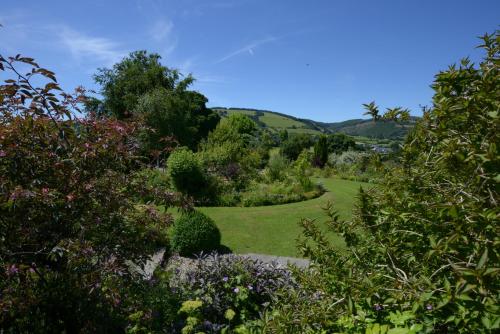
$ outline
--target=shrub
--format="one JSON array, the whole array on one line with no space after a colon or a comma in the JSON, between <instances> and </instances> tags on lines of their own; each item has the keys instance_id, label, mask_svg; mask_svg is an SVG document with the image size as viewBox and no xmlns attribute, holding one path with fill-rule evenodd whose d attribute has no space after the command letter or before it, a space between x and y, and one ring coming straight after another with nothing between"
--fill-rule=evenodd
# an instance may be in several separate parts
<instances>
[{"instance_id":1,"label":"shrub","mask_svg":"<svg viewBox=\"0 0 500 334\"><path fill-rule=\"evenodd\" d=\"M89 118L75 119L72 114L84 98L82 89L77 90L77 96L62 94L56 97L55 92L60 89L52 72L39 67L32 59L18 56L7 59L0 56L0 71L14 73L16 79L6 80L0 89L0 332L122 332L128 313L141 307L141 301L136 299L128 292L137 284L127 262L143 263L158 245L166 245L165 235L161 231L166 229L167 222L150 210L138 210L126 194L128 174L139 166L133 138L135 125L113 120ZM33 87L33 81L46 84L41 87ZM24 77L16 68L19 62L23 69Z\"/></svg>"},{"instance_id":2,"label":"shrub","mask_svg":"<svg viewBox=\"0 0 500 334\"><path fill-rule=\"evenodd\" d=\"M288 269L239 256L211 254L205 257L197 259L188 273L184 275L176 274L172 277L172 284L177 284L180 296L184 300L199 300L202 304L198 309L198 330L203 330L209 333L226 329L233 329L244 323L258 318L260 313L267 304L271 303L277 292L282 289L291 290L297 289L297 285Z\"/></svg>"},{"instance_id":3,"label":"shrub","mask_svg":"<svg viewBox=\"0 0 500 334\"><path fill-rule=\"evenodd\" d=\"M184 256L189 256L197 254L197 253L211 251L220 248L221 235L219 230L212 219L197 210L182 214L175 222L172 234L172 250Z\"/></svg>"},{"instance_id":4,"label":"shrub","mask_svg":"<svg viewBox=\"0 0 500 334\"><path fill-rule=\"evenodd\" d=\"M287 159L281 154L276 153L271 155L268 163L266 171L266 175L271 182L276 181L280 181L284 179L289 163Z\"/></svg>"},{"instance_id":5,"label":"shrub","mask_svg":"<svg viewBox=\"0 0 500 334\"><path fill-rule=\"evenodd\" d=\"M349 150L356 149L356 144L353 138L342 133L336 133L328 136L327 140L328 144L328 152L330 153L334 153L338 154Z\"/></svg>"},{"instance_id":6,"label":"shrub","mask_svg":"<svg viewBox=\"0 0 500 334\"><path fill-rule=\"evenodd\" d=\"M182 193L195 197L199 197L205 188L207 182L206 177L200 165L200 163L196 155L191 151L185 148L174 150L168 159L167 164L167 172L175 189Z\"/></svg>"},{"instance_id":7,"label":"shrub","mask_svg":"<svg viewBox=\"0 0 500 334\"><path fill-rule=\"evenodd\" d=\"M323 135L322 135L315 144L314 147L313 162L315 166L322 168L326 164L328 157L328 146L327 137Z\"/></svg>"},{"instance_id":8,"label":"shrub","mask_svg":"<svg viewBox=\"0 0 500 334\"><path fill-rule=\"evenodd\" d=\"M318 197L324 193L324 189L320 186L316 185L311 182L310 188L304 189L300 183L294 182L290 179L282 182L274 182L269 184L257 183L252 183L246 192L241 193L241 205L246 207L255 206L261 206L283 204L307 200Z\"/></svg>"},{"instance_id":9,"label":"shrub","mask_svg":"<svg viewBox=\"0 0 500 334\"><path fill-rule=\"evenodd\" d=\"M281 144L281 153L287 158L292 161L295 161L304 149L308 149L313 145L312 140L310 135L302 134L295 135L291 136Z\"/></svg>"},{"instance_id":10,"label":"shrub","mask_svg":"<svg viewBox=\"0 0 500 334\"><path fill-rule=\"evenodd\" d=\"M309 176L309 170L311 166L311 154L308 150L303 150L298 157L294 164L294 175L299 183L302 187L304 191L309 191L313 189L314 185Z\"/></svg>"}]
</instances>

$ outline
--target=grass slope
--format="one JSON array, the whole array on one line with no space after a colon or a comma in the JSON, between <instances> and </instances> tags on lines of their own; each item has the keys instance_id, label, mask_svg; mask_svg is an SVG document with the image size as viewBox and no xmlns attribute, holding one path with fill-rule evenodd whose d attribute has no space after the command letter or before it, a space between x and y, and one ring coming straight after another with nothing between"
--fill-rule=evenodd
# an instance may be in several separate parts
<instances>
[{"instance_id":1,"label":"grass slope","mask_svg":"<svg viewBox=\"0 0 500 334\"><path fill-rule=\"evenodd\" d=\"M314 218L323 221L325 217L322 209L328 201L333 201L342 218L346 219L350 218L356 195L361 185L367 189L374 186L370 184L337 179L317 179L327 188L328 192L318 198L312 200L290 204L259 207L203 207L198 209L214 219L222 234L222 243L236 253L256 253L295 257L299 256L295 241L301 232L298 222L303 218ZM332 241L340 245L343 243L340 237L331 234Z\"/></svg>"},{"instance_id":2,"label":"grass slope","mask_svg":"<svg viewBox=\"0 0 500 334\"><path fill-rule=\"evenodd\" d=\"M288 115L270 111L240 108L229 108L215 107L214 109L224 117L233 113L241 113L249 116L261 126L275 132L285 129L290 133L301 133L316 134L341 132L353 136L362 136L372 138L402 139L413 126L417 118L413 116L410 121L401 124L390 121L383 121L375 122L365 119L356 119L348 120L343 122L331 123L316 122L311 120L298 118Z\"/></svg>"},{"instance_id":3,"label":"grass slope","mask_svg":"<svg viewBox=\"0 0 500 334\"><path fill-rule=\"evenodd\" d=\"M315 123L311 121L299 119L292 116L269 111L257 110L250 109L228 108L217 107L212 109L216 110L222 116L228 116L234 113L241 113L246 115L253 119L259 126L269 129L272 132L277 132L283 129L285 129L291 133L297 133L320 134L328 130L324 128L315 126Z\"/></svg>"}]
</instances>

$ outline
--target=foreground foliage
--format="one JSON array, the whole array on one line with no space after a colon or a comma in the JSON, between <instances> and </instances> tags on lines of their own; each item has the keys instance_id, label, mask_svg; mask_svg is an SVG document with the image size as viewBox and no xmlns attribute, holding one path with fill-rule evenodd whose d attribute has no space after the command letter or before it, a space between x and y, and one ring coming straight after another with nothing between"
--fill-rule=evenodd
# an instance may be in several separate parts
<instances>
[{"instance_id":1,"label":"foreground foliage","mask_svg":"<svg viewBox=\"0 0 500 334\"><path fill-rule=\"evenodd\" d=\"M251 329L256 329L258 324L257 320L263 309L271 304L277 291L284 289L296 289L297 285L288 269L281 268L275 265L265 264L259 261L233 255L223 255L212 254L195 260L190 271L183 276L177 271L173 276L176 280L176 286L182 299L188 301L180 311L187 319L183 333L195 333L201 331L208 333L230 332L243 333L250 333Z\"/></svg>"},{"instance_id":2,"label":"foreground foliage","mask_svg":"<svg viewBox=\"0 0 500 334\"><path fill-rule=\"evenodd\" d=\"M306 237L300 242L303 253L314 261L314 271L298 274L299 283L307 290L321 294L317 302L301 299L296 293L290 292L268 320L270 331L282 333L308 332L377 333L492 333L500 328L499 193L500 152L498 147L500 132L499 76L500 34L483 37L486 54L484 61L476 67L467 58L458 66L453 66L437 75L433 87L435 91L432 108L425 111L423 119L406 141L403 150L402 168L393 170L380 194L371 194L361 191L355 220L347 222L341 221L332 208L328 208L329 226L344 237L347 244L347 251L332 247L312 220L301 221Z\"/></svg>"},{"instance_id":3,"label":"foreground foliage","mask_svg":"<svg viewBox=\"0 0 500 334\"><path fill-rule=\"evenodd\" d=\"M170 220L151 207L136 208L128 198L127 175L139 166L133 134L137 129L136 124L90 118L77 119L71 114L84 101L83 90L79 89L75 97L62 93L58 98L55 93L59 88L53 73L38 66L33 59L19 56L6 59L0 56L0 71L13 75L15 79L7 79L0 89L0 332L115 332L126 327L128 313L144 305L145 295L141 285L128 270L127 260L141 265L158 246L167 246L165 230ZM46 85L34 88L32 81L44 81ZM28 75L21 75L18 68L29 69Z\"/></svg>"}]
</instances>

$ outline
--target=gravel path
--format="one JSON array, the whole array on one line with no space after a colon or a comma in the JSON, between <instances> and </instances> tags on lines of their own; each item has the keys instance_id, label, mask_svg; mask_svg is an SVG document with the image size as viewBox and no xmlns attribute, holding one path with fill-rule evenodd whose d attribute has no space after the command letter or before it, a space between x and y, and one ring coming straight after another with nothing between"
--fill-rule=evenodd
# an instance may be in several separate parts
<instances>
[{"instance_id":1,"label":"gravel path","mask_svg":"<svg viewBox=\"0 0 500 334\"><path fill-rule=\"evenodd\" d=\"M241 254L240 256L249 258L271 264L271 263L275 263L281 266L285 267L289 265L294 265L300 268L308 268L311 260L300 258L286 257L269 255L249 253L247 254Z\"/></svg>"},{"instance_id":2,"label":"gravel path","mask_svg":"<svg viewBox=\"0 0 500 334\"><path fill-rule=\"evenodd\" d=\"M244 258L249 258L253 260L257 260L268 264L272 264L276 266L285 268L289 265L294 265L300 268L308 268L310 263L308 259L285 257L269 255L249 253L250 254L231 254L233 255L240 256ZM165 252L165 249L162 249L151 256L150 260L148 260L143 268L131 263L131 269L142 275L144 279L149 280L152 276L155 269L162 263ZM169 262L181 268L181 271L189 271L189 269L197 260L181 257L172 257Z\"/></svg>"},{"instance_id":3,"label":"gravel path","mask_svg":"<svg viewBox=\"0 0 500 334\"><path fill-rule=\"evenodd\" d=\"M151 279L155 269L160 265L164 257L165 251L164 247L151 256L150 259L146 263L143 268L142 268L136 264L130 261L129 262L129 268L134 272L140 274L143 278L147 280Z\"/></svg>"}]
</instances>

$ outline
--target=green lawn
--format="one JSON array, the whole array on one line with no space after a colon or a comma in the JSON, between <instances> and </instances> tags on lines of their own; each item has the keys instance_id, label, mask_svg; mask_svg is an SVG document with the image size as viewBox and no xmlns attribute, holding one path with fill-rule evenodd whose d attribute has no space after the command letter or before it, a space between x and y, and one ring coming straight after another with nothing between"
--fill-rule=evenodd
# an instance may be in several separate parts
<instances>
[{"instance_id":1,"label":"green lawn","mask_svg":"<svg viewBox=\"0 0 500 334\"><path fill-rule=\"evenodd\" d=\"M370 184L337 179L318 179L329 191L317 199L290 204L259 207L202 207L197 209L212 217L221 231L223 245L227 246L235 253L256 253L286 256L299 256L296 246L296 239L302 231L298 225L301 218L318 218L321 223L325 217L321 208L329 201L333 201L342 218L350 218L355 198L360 186L367 188L374 186ZM340 244L342 240L338 237L333 235L332 240Z\"/></svg>"}]
</instances>

